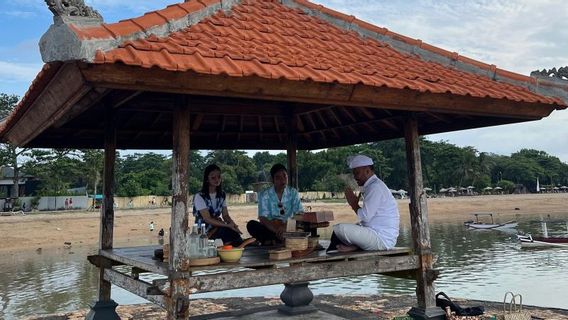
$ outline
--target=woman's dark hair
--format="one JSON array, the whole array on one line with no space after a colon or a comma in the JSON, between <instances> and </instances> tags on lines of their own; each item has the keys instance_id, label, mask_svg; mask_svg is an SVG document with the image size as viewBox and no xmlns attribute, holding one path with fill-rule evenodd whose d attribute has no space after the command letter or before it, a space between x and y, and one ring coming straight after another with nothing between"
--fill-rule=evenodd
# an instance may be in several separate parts
<instances>
[{"instance_id":1,"label":"woman's dark hair","mask_svg":"<svg viewBox=\"0 0 568 320\"><path fill-rule=\"evenodd\" d=\"M272 166L270 170L271 178L274 179L275 174L279 172L279 171L283 171L287 173L287 170L285 166L279 163L277 163Z\"/></svg>"},{"instance_id":2,"label":"woman's dark hair","mask_svg":"<svg viewBox=\"0 0 568 320\"><path fill-rule=\"evenodd\" d=\"M214 171L218 171L221 172L221 170L217 165L213 164L211 164L205 168L204 173L202 187L200 193L204 196L208 198L209 196L209 190L208 177L210 173ZM222 197L223 192L222 185L222 181L219 186L216 187L216 197L218 198Z\"/></svg>"}]
</instances>

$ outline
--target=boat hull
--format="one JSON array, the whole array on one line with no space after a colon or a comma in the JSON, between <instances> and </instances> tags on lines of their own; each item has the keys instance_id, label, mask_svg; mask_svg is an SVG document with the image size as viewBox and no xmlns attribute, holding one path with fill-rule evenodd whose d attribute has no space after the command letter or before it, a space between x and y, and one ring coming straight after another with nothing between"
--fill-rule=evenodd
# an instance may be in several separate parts
<instances>
[{"instance_id":1,"label":"boat hull","mask_svg":"<svg viewBox=\"0 0 568 320\"><path fill-rule=\"evenodd\" d=\"M518 223L514 221L511 221L506 223L500 224L490 224L476 223L472 223L466 224L466 228L467 227L471 229L499 229L516 228L518 225Z\"/></svg>"},{"instance_id":2,"label":"boat hull","mask_svg":"<svg viewBox=\"0 0 568 320\"><path fill-rule=\"evenodd\" d=\"M523 247L568 247L568 238L552 238L534 237L534 238L530 235L517 235L517 237L521 243L522 248Z\"/></svg>"}]
</instances>

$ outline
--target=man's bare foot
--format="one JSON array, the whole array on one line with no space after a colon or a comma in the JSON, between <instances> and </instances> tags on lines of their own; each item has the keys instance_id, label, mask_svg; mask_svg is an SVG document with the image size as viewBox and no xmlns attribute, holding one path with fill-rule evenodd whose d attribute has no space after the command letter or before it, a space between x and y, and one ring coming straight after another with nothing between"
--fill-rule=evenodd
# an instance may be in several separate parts
<instances>
[{"instance_id":1,"label":"man's bare foot","mask_svg":"<svg viewBox=\"0 0 568 320\"><path fill-rule=\"evenodd\" d=\"M347 252L352 252L360 249L358 247L354 245L348 245L338 244L337 247L337 251L340 252L346 253Z\"/></svg>"}]
</instances>

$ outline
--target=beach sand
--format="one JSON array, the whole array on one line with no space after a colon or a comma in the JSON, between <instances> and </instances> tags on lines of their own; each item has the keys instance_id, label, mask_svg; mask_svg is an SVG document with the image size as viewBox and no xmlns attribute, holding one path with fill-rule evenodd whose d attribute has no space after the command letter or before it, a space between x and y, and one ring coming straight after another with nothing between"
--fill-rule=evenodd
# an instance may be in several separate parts
<instances>
[{"instance_id":1,"label":"beach sand","mask_svg":"<svg viewBox=\"0 0 568 320\"><path fill-rule=\"evenodd\" d=\"M34 250L40 248L52 248L65 246L64 242L70 242L74 247L83 246L92 247L98 245L100 217L100 211L58 211L60 212L34 213L23 216L0 216L0 252L13 252ZM550 215L554 217L568 217L568 193L552 194L502 195L436 198L428 199L429 222L433 224L448 222L461 222L471 219L471 212L496 212L495 219L502 222L528 215ZM171 218L171 208L156 208L154 209L141 209L119 210L115 211L114 236L114 247L131 246L155 243L158 231L161 227L168 231ZM345 222L356 222L356 217L346 203L328 203L317 201L303 204L305 207L310 206L312 211L323 210L333 210L335 218L334 223ZM246 221L256 219L257 211L256 205L229 205L229 213L247 237ZM409 224L410 219L408 207L409 199L398 200L402 224ZM149 224L153 220L155 227L153 232L149 231Z\"/></svg>"}]
</instances>

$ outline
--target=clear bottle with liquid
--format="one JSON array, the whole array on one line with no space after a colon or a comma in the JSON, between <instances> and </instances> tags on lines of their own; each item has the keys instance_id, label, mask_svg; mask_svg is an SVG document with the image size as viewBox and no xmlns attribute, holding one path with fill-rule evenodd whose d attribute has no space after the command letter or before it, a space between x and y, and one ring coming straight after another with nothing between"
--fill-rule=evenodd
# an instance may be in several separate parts
<instances>
[{"instance_id":1,"label":"clear bottle with liquid","mask_svg":"<svg viewBox=\"0 0 568 320\"><path fill-rule=\"evenodd\" d=\"M204 222L202 225L201 223L200 242L200 252L202 257L207 257L208 243L208 239L207 235L206 226Z\"/></svg>"},{"instance_id":2,"label":"clear bottle with liquid","mask_svg":"<svg viewBox=\"0 0 568 320\"><path fill-rule=\"evenodd\" d=\"M199 246L200 240L198 232L198 225L199 224L195 223L189 235L189 249L190 259L194 259L199 257Z\"/></svg>"}]
</instances>

